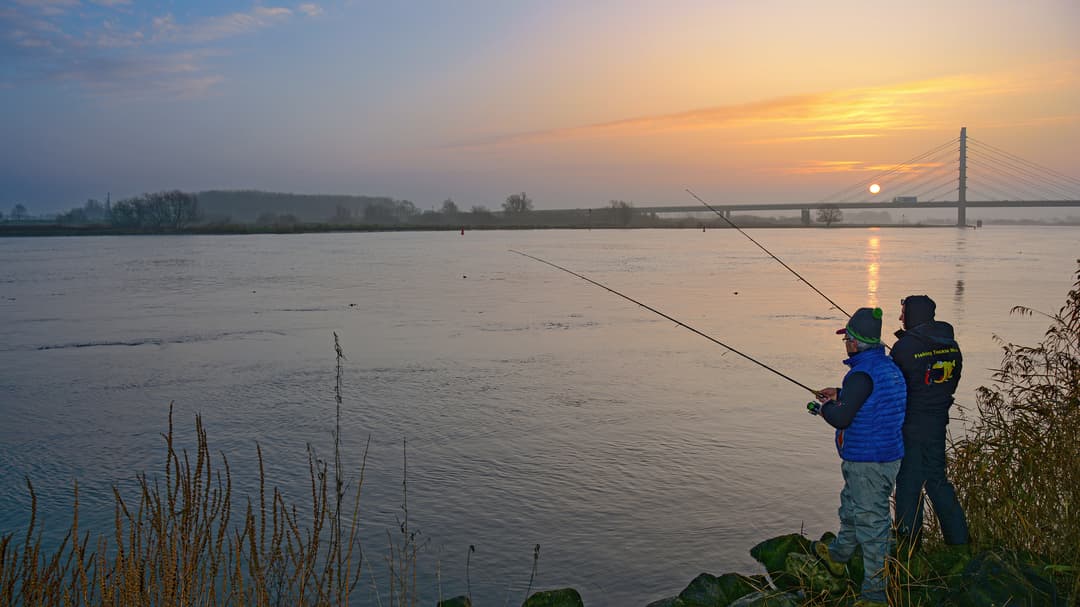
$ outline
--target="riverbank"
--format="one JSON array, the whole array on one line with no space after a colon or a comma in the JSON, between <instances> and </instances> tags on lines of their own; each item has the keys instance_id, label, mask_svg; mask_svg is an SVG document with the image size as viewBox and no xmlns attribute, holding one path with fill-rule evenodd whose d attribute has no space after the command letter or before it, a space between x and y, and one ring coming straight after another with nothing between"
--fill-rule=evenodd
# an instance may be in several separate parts
<instances>
[{"instance_id":1,"label":"riverbank","mask_svg":"<svg viewBox=\"0 0 1080 607\"><path fill-rule=\"evenodd\" d=\"M306 234L313 233L414 232L460 232L506 230L687 230L697 231L734 229L727 225L709 223L703 224L691 225L657 226L514 225L406 226L337 225L333 224L306 224L291 226L222 225L194 226L178 230L156 230L102 226L72 226L49 224L0 224L0 237L87 236L208 235ZM903 228L907 229L940 228L956 229L955 225L939 224L837 224L830 226L775 223L777 224L748 224L739 227L781 229L840 229ZM1080 225L1076 224L1038 224L1050 226Z\"/></svg>"}]
</instances>

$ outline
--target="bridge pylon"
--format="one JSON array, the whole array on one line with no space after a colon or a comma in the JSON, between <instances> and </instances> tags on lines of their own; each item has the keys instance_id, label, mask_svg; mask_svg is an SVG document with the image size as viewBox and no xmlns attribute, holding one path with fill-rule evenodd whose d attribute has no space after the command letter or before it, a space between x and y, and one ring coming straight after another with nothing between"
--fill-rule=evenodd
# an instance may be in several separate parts
<instances>
[{"instance_id":1,"label":"bridge pylon","mask_svg":"<svg viewBox=\"0 0 1080 607\"><path fill-rule=\"evenodd\" d=\"M957 227L966 228L966 181L967 159L967 140L966 127L962 127L960 131L958 195L957 218Z\"/></svg>"}]
</instances>

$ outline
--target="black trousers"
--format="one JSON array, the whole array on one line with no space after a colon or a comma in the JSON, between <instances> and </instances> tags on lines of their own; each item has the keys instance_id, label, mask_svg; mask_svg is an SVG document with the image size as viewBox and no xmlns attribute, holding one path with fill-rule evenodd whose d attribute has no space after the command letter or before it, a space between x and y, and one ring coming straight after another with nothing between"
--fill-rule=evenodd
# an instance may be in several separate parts
<instances>
[{"instance_id":1,"label":"black trousers","mask_svg":"<svg viewBox=\"0 0 1080 607\"><path fill-rule=\"evenodd\" d=\"M896 481L896 515L898 534L901 539L906 538L913 543L917 543L923 524L923 490L929 499L940 524L945 543L955 545L968 543L969 537L966 519L953 487L946 477L945 428L943 424L904 425L903 432L905 452Z\"/></svg>"}]
</instances>

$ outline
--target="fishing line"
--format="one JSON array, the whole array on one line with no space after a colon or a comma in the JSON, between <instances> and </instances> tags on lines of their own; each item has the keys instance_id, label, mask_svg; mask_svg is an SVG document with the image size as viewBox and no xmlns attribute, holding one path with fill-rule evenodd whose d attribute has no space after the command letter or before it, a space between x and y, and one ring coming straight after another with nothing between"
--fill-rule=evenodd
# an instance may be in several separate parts
<instances>
[{"instance_id":1,"label":"fishing line","mask_svg":"<svg viewBox=\"0 0 1080 607\"><path fill-rule=\"evenodd\" d=\"M796 271L754 239L734 223L721 212L707 203L687 187L686 191L710 210L717 214L729 225L743 235L808 286L825 299L835 308L850 318L851 314L845 311L842 307L827 296L813 285Z\"/></svg>"},{"instance_id":2,"label":"fishing line","mask_svg":"<svg viewBox=\"0 0 1080 607\"><path fill-rule=\"evenodd\" d=\"M596 281L566 268L532 255L511 249L509 251L545 264L567 273L608 291L650 311L696 334L705 338L783 378L792 383L816 395L820 394L815 390L779 371L732 347L652 307Z\"/></svg>"}]
</instances>

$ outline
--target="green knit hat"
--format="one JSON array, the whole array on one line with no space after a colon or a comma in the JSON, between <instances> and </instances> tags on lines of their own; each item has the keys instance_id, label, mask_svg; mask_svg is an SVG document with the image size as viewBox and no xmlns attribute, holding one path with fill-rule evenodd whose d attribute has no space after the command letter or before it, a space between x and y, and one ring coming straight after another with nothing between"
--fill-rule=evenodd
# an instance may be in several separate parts
<instances>
[{"instance_id":1,"label":"green knit hat","mask_svg":"<svg viewBox=\"0 0 1080 607\"><path fill-rule=\"evenodd\" d=\"M883 312L881 308L870 308L864 307L857 310L851 317L846 326L835 333L840 334L846 334L853 339L868 344L880 344Z\"/></svg>"}]
</instances>

